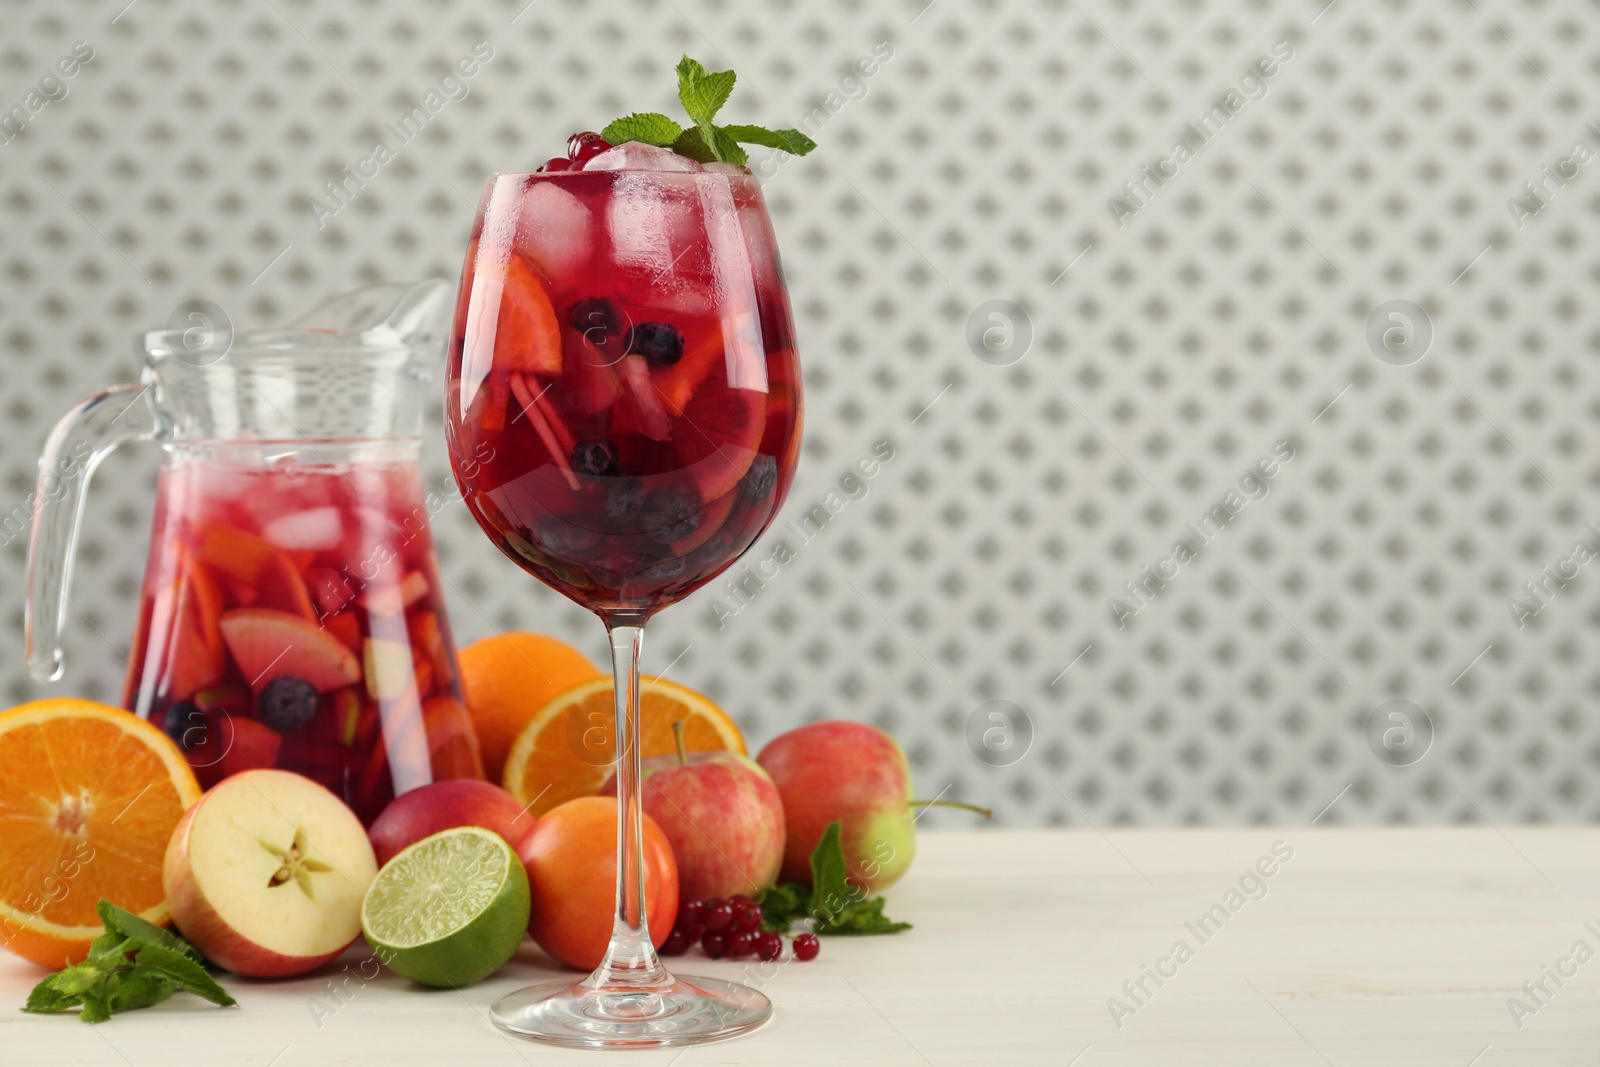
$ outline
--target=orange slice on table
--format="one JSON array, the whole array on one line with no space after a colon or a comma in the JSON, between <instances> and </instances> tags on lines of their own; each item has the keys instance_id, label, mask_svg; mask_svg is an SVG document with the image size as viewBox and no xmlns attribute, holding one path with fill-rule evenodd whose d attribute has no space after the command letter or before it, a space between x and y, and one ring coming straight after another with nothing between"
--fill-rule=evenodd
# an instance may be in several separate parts
<instances>
[{"instance_id":1,"label":"orange slice on table","mask_svg":"<svg viewBox=\"0 0 1600 1067\"><path fill-rule=\"evenodd\" d=\"M503 785L535 818L569 799L596 794L612 773L615 760L613 686L611 678L605 677L577 685L557 695L531 718L517 738L505 762ZM675 753L673 723L682 721L685 747L689 751L730 750L748 756L745 740L733 720L704 695L660 677L641 678L640 710L641 758Z\"/></svg>"},{"instance_id":2,"label":"orange slice on table","mask_svg":"<svg viewBox=\"0 0 1600 1067\"><path fill-rule=\"evenodd\" d=\"M180 752L162 731L130 712L85 700L58 698L27 703L0 714L0 946L51 970L85 959L91 940L103 932L95 910L101 897L158 925L169 919L162 884L162 863L168 839L184 813L202 794L194 774Z\"/></svg>"}]
</instances>

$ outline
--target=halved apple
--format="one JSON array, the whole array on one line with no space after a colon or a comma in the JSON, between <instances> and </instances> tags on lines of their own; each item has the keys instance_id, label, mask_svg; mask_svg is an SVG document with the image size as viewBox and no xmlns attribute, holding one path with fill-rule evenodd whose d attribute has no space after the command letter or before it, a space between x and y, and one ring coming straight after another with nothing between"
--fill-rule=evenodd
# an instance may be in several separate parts
<instances>
[{"instance_id":1,"label":"halved apple","mask_svg":"<svg viewBox=\"0 0 1600 1067\"><path fill-rule=\"evenodd\" d=\"M235 775L215 786L189 809L171 836L163 862L163 887L175 926L214 964L246 977L271 978L302 974L330 961L361 934L360 911L366 890L376 874L376 861L368 837L356 816L330 791L297 774L264 768Z\"/></svg>"}]
</instances>

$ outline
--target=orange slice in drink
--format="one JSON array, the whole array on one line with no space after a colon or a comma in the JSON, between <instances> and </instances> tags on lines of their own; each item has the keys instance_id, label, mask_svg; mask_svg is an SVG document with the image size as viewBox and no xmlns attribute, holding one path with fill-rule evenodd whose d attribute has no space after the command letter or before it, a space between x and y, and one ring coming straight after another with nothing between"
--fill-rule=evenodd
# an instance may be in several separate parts
<instances>
[{"instance_id":1,"label":"orange slice in drink","mask_svg":"<svg viewBox=\"0 0 1600 1067\"><path fill-rule=\"evenodd\" d=\"M202 794L194 774L176 746L157 728L127 711L84 700L58 698L27 703L0 714L0 941L0 945L38 965L54 969L85 959L91 940L103 932L95 907L102 897L158 925L169 918L162 885L162 862L169 837L184 813Z\"/></svg>"},{"instance_id":2,"label":"orange slice in drink","mask_svg":"<svg viewBox=\"0 0 1600 1067\"><path fill-rule=\"evenodd\" d=\"M503 785L535 818L569 799L596 794L612 773L615 760L613 686L610 677L584 682L559 694L533 716L516 739L505 762ZM729 750L748 755L743 736L731 718L704 695L662 678L641 678L640 717L642 759L674 752L673 723L682 721L685 747L689 751Z\"/></svg>"}]
</instances>

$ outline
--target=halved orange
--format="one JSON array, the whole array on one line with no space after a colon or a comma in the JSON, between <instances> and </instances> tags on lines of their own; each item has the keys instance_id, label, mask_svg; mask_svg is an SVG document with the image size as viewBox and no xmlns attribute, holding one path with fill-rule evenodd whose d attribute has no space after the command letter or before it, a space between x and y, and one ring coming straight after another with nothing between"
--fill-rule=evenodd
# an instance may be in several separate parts
<instances>
[{"instance_id":1,"label":"halved orange","mask_svg":"<svg viewBox=\"0 0 1600 1067\"><path fill-rule=\"evenodd\" d=\"M613 772L615 759L613 684L609 676L575 685L556 696L532 717L514 742L505 763L503 785L536 818L552 808L574 798L596 794ZM672 724L682 721L685 748L689 751L730 750L748 756L745 741L735 722L706 696L664 678L643 677L640 690L641 758L663 755L676 751Z\"/></svg>"},{"instance_id":2,"label":"halved orange","mask_svg":"<svg viewBox=\"0 0 1600 1067\"><path fill-rule=\"evenodd\" d=\"M101 897L158 925L169 918L162 885L162 863L169 837L184 813L202 794L195 775L178 749L162 731L128 711L85 700L58 698L27 703L0 714L0 946L51 970L85 959L91 940L103 932L95 911Z\"/></svg>"}]
</instances>

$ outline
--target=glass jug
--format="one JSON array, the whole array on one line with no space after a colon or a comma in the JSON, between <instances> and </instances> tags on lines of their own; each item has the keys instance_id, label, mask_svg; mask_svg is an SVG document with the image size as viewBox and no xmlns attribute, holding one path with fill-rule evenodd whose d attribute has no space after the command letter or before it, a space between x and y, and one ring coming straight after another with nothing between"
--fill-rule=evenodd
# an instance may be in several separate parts
<instances>
[{"instance_id":1,"label":"glass jug","mask_svg":"<svg viewBox=\"0 0 1600 1067\"><path fill-rule=\"evenodd\" d=\"M165 730L184 751L204 787L247 768L277 767L309 776L339 795L369 824L395 795L442 778L483 778L480 754L461 693L428 520L442 498L423 492L418 459L423 412L442 353L454 287L436 279L412 285L373 285L333 298L285 329L232 332L200 316L198 326L150 332L137 341L146 359L142 385L111 388L80 403L59 422L45 446L29 546L26 628L28 669L36 680L62 675L60 636L67 608L72 558L90 471L110 450L127 441L157 439L163 446L151 541L122 703Z\"/></svg>"}]
</instances>

